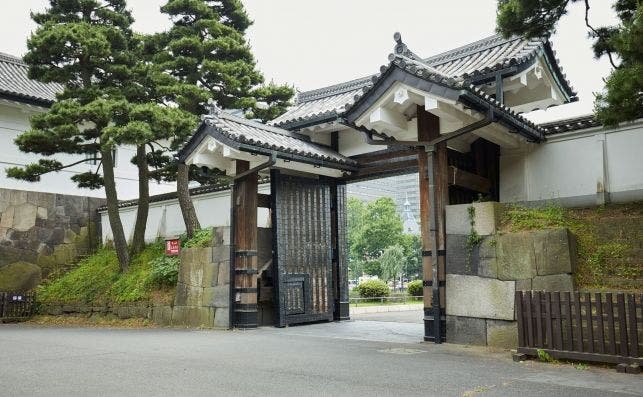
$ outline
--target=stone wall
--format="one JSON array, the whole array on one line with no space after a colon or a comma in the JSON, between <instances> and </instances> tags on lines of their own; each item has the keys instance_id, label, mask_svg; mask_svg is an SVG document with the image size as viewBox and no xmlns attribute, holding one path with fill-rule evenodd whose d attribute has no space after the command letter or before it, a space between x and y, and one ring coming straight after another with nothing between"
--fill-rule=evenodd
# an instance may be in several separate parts
<instances>
[{"instance_id":1,"label":"stone wall","mask_svg":"<svg viewBox=\"0 0 643 397\"><path fill-rule=\"evenodd\" d=\"M0 189L0 290L27 290L35 287L43 277L47 277L50 273L73 264L80 256L89 254L98 244L98 230L96 209L105 203L103 199L66 195L4 189Z\"/></svg>"},{"instance_id":2,"label":"stone wall","mask_svg":"<svg viewBox=\"0 0 643 397\"><path fill-rule=\"evenodd\" d=\"M517 345L517 327L515 319L514 295L517 290L573 291L574 287L572 274L575 268L576 244L574 236L566 229L550 229L516 233L498 233L503 208L501 204L490 202L461 205L447 206L447 265L446 288L447 342L483 345L514 349ZM475 208L473 229L481 239L479 244L470 247L467 242L472 230L470 212L471 205Z\"/></svg>"}]
</instances>

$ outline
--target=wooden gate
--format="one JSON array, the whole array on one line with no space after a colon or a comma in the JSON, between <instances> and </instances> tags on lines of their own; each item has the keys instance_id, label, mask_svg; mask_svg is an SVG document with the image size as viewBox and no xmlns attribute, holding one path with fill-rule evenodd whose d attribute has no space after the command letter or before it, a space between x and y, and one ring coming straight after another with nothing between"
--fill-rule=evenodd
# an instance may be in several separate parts
<instances>
[{"instance_id":1,"label":"wooden gate","mask_svg":"<svg viewBox=\"0 0 643 397\"><path fill-rule=\"evenodd\" d=\"M275 273L277 306L277 325L281 327L292 324L328 320L332 320L334 315L333 256L332 247L331 184L329 180L304 178L284 175L274 170L271 177L271 193L273 200L272 224L273 230L273 244L277 244L273 251L273 268Z\"/></svg>"}]
</instances>

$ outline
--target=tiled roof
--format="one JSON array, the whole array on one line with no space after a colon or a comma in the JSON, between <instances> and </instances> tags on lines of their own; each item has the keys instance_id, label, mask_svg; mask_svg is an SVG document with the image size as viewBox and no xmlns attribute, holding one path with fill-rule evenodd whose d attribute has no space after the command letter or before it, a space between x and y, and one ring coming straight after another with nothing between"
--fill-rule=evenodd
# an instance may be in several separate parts
<instances>
[{"instance_id":1,"label":"tiled roof","mask_svg":"<svg viewBox=\"0 0 643 397\"><path fill-rule=\"evenodd\" d=\"M0 97L6 97L17 100L21 100L43 104L51 104L56 99L55 94L63 90L61 85L53 83L44 83L33 80L28 77L28 67L21 59L11 55L0 53Z\"/></svg>"},{"instance_id":2,"label":"tiled roof","mask_svg":"<svg viewBox=\"0 0 643 397\"><path fill-rule=\"evenodd\" d=\"M601 126L601 123L592 115L588 115L584 116L576 117L540 124L540 127L544 130L546 135L553 135L561 133L597 127Z\"/></svg>"},{"instance_id":3,"label":"tiled roof","mask_svg":"<svg viewBox=\"0 0 643 397\"><path fill-rule=\"evenodd\" d=\"M450 89L458 99L471 102L471 106L483 110L493 109L494 114L500 121L513 127L528 138L537 141L544 139L544 130L537 125L483 92L481 89L462 76L453 77L421 59L407 48L396 33L396 39L398 43L395 48L394 53L389 55L389 64L381 67L381 73L372 78L372 86L363 90L364 94L355 99L354 104L344 105L349 113L356 111L356 107L364 106L363 102L368 102L369 93L377 87L389 75L397 68L420 79L430 83L430 90L444 91L444 87Z\"/></svg>"},{"instance_id":4,"label":"tiled roof","mask_svg":"<svg viewBox=\"0 0 643 397\"><path fill-rule=\"evenodd\" d=\"M467 82L477 84L476 80L490 73L514 66L529 65L540 54L544 54L560 84L562 89L571 99L576 95L563 74L549 43L538 40L527 40L517 37L506 39L499 35L495 35L466 45L422 60L428 66L445 76L456 79L461 79ZM304 125L331 119L340 114L345 107L354 103L356 95L360 95L372 84L369 77L299 94L296 105L282 115L271 122L271 124L287 128L297 128Z\"/></svg>"},{"instance_id":5,"label":"tiled roof","mask_svg":"<svg viewBox=\"0 0 643 397\"><path fill-rule=\"evenodd\" d=\"M305 158L317 164L338 168L349 168L357 163L353 160L342 155L326 146L311 142L309 137L233 115L217 109L209 115L204 117L203 123L197 132L179 153L179 157L183 159L194 149L203 138L204 134L208 134L225 144L238 149L254 152L276 152L279 158L286 159L292 159Z\"/></svg>"}]
</instances>

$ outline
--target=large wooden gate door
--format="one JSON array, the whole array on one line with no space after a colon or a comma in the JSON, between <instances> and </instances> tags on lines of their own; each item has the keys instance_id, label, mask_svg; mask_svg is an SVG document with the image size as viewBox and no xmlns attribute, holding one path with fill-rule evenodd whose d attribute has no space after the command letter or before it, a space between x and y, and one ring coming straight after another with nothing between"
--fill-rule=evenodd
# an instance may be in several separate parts
<instances>
[{"instance_id":1,"label":"large wooden gate door","mask_svg":"<svg viewBox=\"0 0 643 397\"><path fill-rule=\"evenodd\" d=\"M293 324L329 320L333 320L335 301L333 279L333 246L331 204L331 184L328 180L297 177L280 174L274 170L271 177L273 243L276 244L273 255L273 268L275 272L277 308L277 325L281 327Z\"/></svg>"}]
</instances>

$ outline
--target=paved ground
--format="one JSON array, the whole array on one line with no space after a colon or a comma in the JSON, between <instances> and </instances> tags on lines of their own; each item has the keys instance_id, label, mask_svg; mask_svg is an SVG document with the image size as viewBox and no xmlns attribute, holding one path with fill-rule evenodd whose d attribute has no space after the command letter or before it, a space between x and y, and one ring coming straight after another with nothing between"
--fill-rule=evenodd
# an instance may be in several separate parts
<instances>
[{"instance_id":1,"label":"paved ground","mask_svg":"<svg viewBox=\"0 0 643 397\"><path fill-rule=\"evenodd\" d=\"M108 329L41 328L16 325L0 326L0 392L3 396L30 395L64 396L79 395L264 395L453 396L595 396L642 395L643 376L618 374L612 369L577 370L568 365L556 366L532 362L513 364L507 352L495 353L482 349L420 343L412 334L419 324L409 323L396 324L379 321L354 321L342 323L328 323L282 329L266 328L250 331L193 331L169 329L120 330Z\"/></svg>"}]
</instances>

